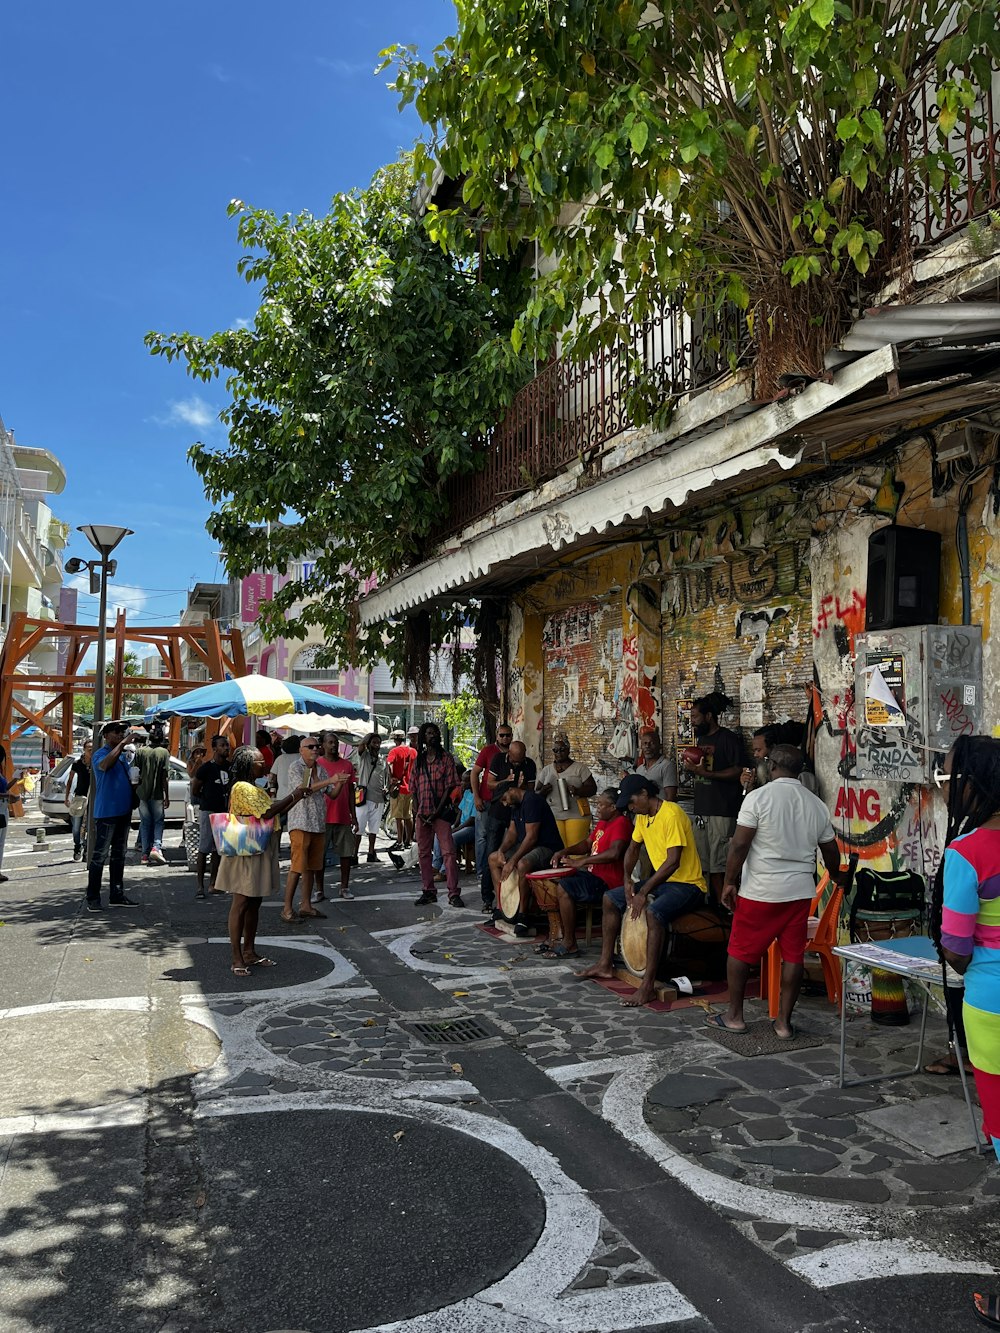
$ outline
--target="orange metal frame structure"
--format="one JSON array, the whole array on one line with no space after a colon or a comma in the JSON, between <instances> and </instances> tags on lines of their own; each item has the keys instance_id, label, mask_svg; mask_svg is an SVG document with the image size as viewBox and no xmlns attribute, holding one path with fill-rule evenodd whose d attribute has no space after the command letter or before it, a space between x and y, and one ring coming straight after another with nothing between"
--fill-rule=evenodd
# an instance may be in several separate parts
<instances>
[{"instance_id":1,"label":"orange metal frame structure","mask_svg":"<svg viewBox=\"0 0 1000 1333\"><path fill-rule=\"evenodd\" d=\"M13 776L10 741L36 725L66 754L73 752L73 695L94 691L97 677L80 673L84 658L99 636L99 628L38 619L17 611L13 616L9 632L0 655L0 735L7 746L6 777ZM216 621L207 621L199 625L128 628L124 611L119 611L113 628L107 631L110 670L106 692L106 718L121 718L126 693L181 693L207 682L187 679L182 673L181 653L182 645L207 668L209 682L246 675L246 662L240 630L222 631ZM47 675L21 670L25 661L46 638L66 641L65 669L61 675ZM159 655L168 672L162 677L124 676L126 644L147 644ZM31 690L53 696L37 713L15 696L15 691ZM232 719L205 719L208 736L230 728ZM180 719L171 720L170 749L175 754L179 743ZM52 715L61 707L58 723Z\"/></svg>"}]
</instances>

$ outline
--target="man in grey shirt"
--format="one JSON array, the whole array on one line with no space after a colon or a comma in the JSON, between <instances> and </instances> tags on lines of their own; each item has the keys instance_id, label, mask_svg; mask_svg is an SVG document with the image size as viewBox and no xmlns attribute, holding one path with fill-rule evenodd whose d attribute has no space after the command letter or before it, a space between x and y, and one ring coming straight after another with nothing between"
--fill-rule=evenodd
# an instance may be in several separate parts
<instances>
[{"instance_id":1,"label":"man in grey shirt","mask_svg":"<svg viewBox=\"0 0 1000 1333\"><path fill-rule=\"evenodd\" d=\"M656 784L661 800L676 801L678 781L676 765L672 760L663 755L661 740L658 731L653 727L644 728L640 735L640 755L633 771L636 775Z\"/></svg>"}]
</instances>

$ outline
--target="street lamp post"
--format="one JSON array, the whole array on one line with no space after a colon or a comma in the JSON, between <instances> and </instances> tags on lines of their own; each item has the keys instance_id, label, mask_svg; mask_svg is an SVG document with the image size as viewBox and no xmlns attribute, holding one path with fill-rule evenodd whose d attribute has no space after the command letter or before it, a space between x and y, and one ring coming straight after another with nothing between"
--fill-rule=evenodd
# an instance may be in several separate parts
<instances>
[{"instance_id":1,"label":"street lamp post","mask_svg":"<svg viewBox=\"0 0 1000 1333\"><path fill-rule=\"evenodd\" d=\"M66 569L72 573L88 568L93 593L95 581L99 583L99 600L97 654L93 724L93 754L98 750L103 725L106 699L106 623L108 578L116 572L117 563L108 558L124 537L133 534L131 529L109 525L84 525L76 529L84 534L100 556L100 560L86 561L75 558L66 562ZM87 840L88 856L93 856L94 804L92 800L88 802L87 825Z\"/></svg>"}]
</instances>

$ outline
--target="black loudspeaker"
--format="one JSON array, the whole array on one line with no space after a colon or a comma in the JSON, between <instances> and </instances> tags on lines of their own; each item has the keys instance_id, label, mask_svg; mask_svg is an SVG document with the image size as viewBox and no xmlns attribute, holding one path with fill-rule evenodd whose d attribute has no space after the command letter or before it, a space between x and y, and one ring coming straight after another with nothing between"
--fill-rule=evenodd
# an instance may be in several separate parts
<instances>
[{"instance_id":1,"label":"black loudspeaker","mask_svg":"<svg viewBox=\"0 0 1000 1333\"><path fill-rule=\"evenodd\" d=\"M891 525L875 531L869 538L866 625L869 630L889 629L921 624L934 624L938 620L941 547L941 536L935 532Z\"/></svg>"}]
</instances>

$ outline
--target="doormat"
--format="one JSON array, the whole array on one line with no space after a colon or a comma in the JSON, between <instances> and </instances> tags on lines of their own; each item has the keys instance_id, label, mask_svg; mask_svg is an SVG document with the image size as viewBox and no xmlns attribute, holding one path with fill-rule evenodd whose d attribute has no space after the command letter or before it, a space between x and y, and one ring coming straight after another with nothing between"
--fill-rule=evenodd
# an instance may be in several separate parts
<instances>
[{"instance_id":1,"label":"doormat","mask_svg":"<svg viewBox=\"0 0 1000 1333\"><path fill-rule=\"evenodd\" d=\"M796 1028L794 1037L787 1040L778 1039L770 1019L763 1019L749 1024L746 1033L731 1032L706 1024L703 1030L704 1034L735 1054L748 1058L766 1055L771 1056L794 1050L827 1045L829 1040L826 1036Z\"/></svg>"}]
</instances>

